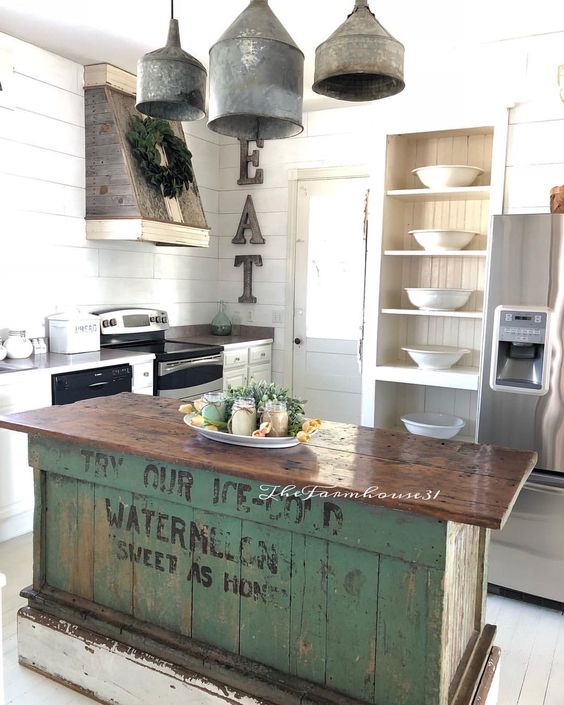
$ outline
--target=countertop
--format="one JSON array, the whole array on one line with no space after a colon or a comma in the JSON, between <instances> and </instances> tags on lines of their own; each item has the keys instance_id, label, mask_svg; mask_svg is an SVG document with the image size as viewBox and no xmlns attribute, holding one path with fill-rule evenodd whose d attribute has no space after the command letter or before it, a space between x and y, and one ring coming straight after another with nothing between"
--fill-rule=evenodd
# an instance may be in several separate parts
<instances>
[{"instance_id":1,"label":"countertop","mask_svg":"<svg viewBox=\"0 0 564 705\"><path fill-rule=\"evenodd\" d=\"M217 336L211 334L194 336L177 336L173 337L169 334L166 339L181 342L223 346L224 347L234 347L254 345L271 344L274 338L267 338L257 339L256 336L241 335Z\"/></svg>"},{"instance_id":2,"label":"countertop","mask_svg":"<svg viewBox=\"0 0 564 705\"><path fill-rule=\"evenodd\" d=\"M152 361L155 355L131 351L102 348L100 351L74 354L45 353L24 359L7 359L0 361L0 385L18 382L24 372L26 381L31 373L41 374L47 371L52 374L68 371L78 371L107 364L125 364L134 360L139 363ZM214 336L209 333L210 325L194 325L196 326L171 327L166 334L167 340L230 347L267 344L273 343L274 328L253 326L237 326L235 335L225 336Z\"/></svg>"},{"instance_id":3,"label":"countertop","mask_svg":"<svg viewBox=\"0 0 564 705\"><path fill-rule=\"evenodd\" d=\"M283 450L272 450L229 446L205 439L184 424L175 400L124 393L110 397L20 413L0 418L0 427L122 452L171 463L196 467L281 486L336 488L341 492L356 492L358 501L433 517L437 519L497 529L502 527L520 491L536 462L536 453L492 446L431 439L408 434L326 422L309 444ZM404 496L409 493L430 494L430 500Z\"/></svg>"},{"instance_id":4,"label":"countertop","mask_svg":"<svg viewBox=\"0 0 564 705\"><path fill-rule=\"evenodd\" d=\"M73 354L48 353L35 355L25 359L5 359L0 362L0 385L19 381L25 373L26 379L32 374L44 374L46 370L51 374L73 371L77 371L106 365L125 364L134 360L138 363L149 362L155 358L153 354L142 353L123 350L103 349L99 351Z\"/></svg>"},{"instance_id":5,"label":"countertop","mask_svg":"<svg viewBox=\"0 0 564 705\"><path fill-rule=\"evenodd\" d=\"M233 334L228 336L216 336L211 334L209 324L205 325L180 326L169 328L166 334L167 340L177 340L183 342L199 343L209 345L220 345L226 347L234 347L248 345L257 345L273 343L274 335L274 328L262 326L238 325L233 325Z\"/></svg>"}]
</instances>

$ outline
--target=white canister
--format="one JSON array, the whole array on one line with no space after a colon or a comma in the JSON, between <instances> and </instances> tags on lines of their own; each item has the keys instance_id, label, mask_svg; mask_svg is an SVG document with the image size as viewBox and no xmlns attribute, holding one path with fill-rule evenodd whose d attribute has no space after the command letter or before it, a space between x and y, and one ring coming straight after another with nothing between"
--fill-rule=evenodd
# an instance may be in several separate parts
<instances>
[{"instance_id":1,"label":"white canister","mask_svg":"<svg viewBox=\"0 0 564 705\"><path fill-rule=\"evenodd\" d=\"M56 314L49 317L49 344L50 352L68 354L96 351L100 350L100 318L92 314L85 314L78 311Z\"/></svg>"},{"instance_id":2,"label":"white canister","mask_svg":"<svg viewBox=\"0 0 564 705\"><path fill-rule=\"evenodd\" d=\"M244 436L251 436L257 427L257 416L255 400L253 398L239 397L233 403L231 419L229 424L231 433L235 435Z\"/></svg>"},{"instance_id":3,"label":"white canister","mask_svg":"<svg viewBox=\"0 0 564 705\"><path fill-rule=\"evenodd\" d=\"M29 358L33 352L33 346L30 340L27 339L25 331L9 331L9 336L3 344L8 358L17 359Z\"/></svg>"}]
</instances>

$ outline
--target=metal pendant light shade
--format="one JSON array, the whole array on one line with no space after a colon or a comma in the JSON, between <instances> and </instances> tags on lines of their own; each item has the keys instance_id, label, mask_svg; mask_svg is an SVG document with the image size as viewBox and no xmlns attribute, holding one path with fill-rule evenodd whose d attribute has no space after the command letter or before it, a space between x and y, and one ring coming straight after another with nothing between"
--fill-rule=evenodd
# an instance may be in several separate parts
<instances>
[{"instance_id":1,"label":"metal pendant light shade","mask_svg":"<svg viewBox=\"0 0 564 705\"><path fill-rule=\"evenodd\" d=\"M297 135L303 131L302 119L304 56L268 5L268 0L251 0L250 4L237 18L210 50L210 73L209 128L218 133L248 140L285 138Z\"/></svg>"},{"instance_id":2,"label":"metal pendant light shade","mask_svg":"<svg viewBox=\"0 0 564 705\"><path fill-rule=\"evenodd\" d=\"M322 44L316 49L315 75L313 89L316 93L346 101L373 101L394 95L402 91L405 86L403 71L404 57L404 46L387 32L377 20L369 8L367 0L356 0L355 8L344 23Z\"/></svg>"},{"instance_id":3,"label":"metal pendant light shade","mask_svg":"<svg viewBox=\"0 0 564 705\"><path fill-rule=\"evenodd\" d=\"M205 67L195 58L181 49L178 20L170 19L169 32L166 46L143 56L139 59L137 67L137 100L136 107L139 112L154 118L182 121L192 121L202 119L205 115L206 82L207 74Z\"/></svg>"}]
</instances>

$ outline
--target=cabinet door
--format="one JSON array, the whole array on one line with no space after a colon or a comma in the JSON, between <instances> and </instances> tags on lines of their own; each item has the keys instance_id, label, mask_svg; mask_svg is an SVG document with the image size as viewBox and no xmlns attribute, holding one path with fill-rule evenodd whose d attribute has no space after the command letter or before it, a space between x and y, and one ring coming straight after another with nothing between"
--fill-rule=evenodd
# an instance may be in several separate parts
<instances>
[{"instance_id":1,"label":"cabinet door","mask_svg":"<svg viewBox=\"0 0 564 705\"><path fill-rule=\"evenodd\" d=\"M247 367L240 368L226 371L224 371L223 384L224 391L231 387L245 386L247 383Z\"/></svg>"},{"instance_id":2,"label":"cabinet door","mask_svg":"<svg viewBox=\"0 0 564 705\"><path fill-rule=\"evenodd\" d=\"M259 364L265 364L271 362L271 345L262 345L249 348L249 363L251 366Z\"/></svg>"},{"instance_id":3,"label":"cabinet door","mask_svg":"<svg viewBox=\"0 0 564 705\"><path fill-rule=\"evenodd\" d=\"M0 540L5 540L14 536L10 532L12 528L8 521L14 517L30 510L33 506L33 475L28 466L27 439L26 434L0 428ZM28 371L30 377L15 383L0 385L0 414L5 415L51 405L50 375L38 376ZM6 520L6 524L2 527L2 520Z\"/></svg>"},{"instance_id":4,"label":"cabinet door","mask_svg":"<svg viewBox=\"0 0 564 705\"><path fill-rule=\"evenodd\" d=\"M253 365L249 366L249 380L271 382L271 367L270 363L266 364L261 364Z\"/></svg>"},{"instance_id":5,"label":"cabinet door","mask_svg":"<svg viewBox=\"0 0 564 705\"><path fill-rule=\"evenodd\" d=\"M223 365L224 369L238 368L248 363L248 348L237 348L233 350L224 350L223 359Z\"/></svg>"},{"instance_id":6,"label":"cabinet door","mask_svg":"<svg viewBox=\"0 0 564 705\"><path fill-rule=\"evenodd\" d=\"M138 363L136 364L132 361L133 372L132 379L132 387L135 392L148 387L152 390L153 384L153 362ZM145 394L149 392L141 392Z\"/></svg>"}]
</instances>

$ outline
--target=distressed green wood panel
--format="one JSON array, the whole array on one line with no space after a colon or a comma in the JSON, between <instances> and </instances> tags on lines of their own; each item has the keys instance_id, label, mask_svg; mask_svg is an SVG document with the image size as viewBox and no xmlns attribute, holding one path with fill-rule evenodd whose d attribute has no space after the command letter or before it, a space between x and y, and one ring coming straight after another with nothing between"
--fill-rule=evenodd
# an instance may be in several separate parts
<instances>
[{"instance_id":1,"label":"distressed green wood panel","mask_svg":"<svg viewBox=\"0 0 564 705\"><path fill-rule=\"evenodd\" d=\"M291 533L245 521L242 524L241 549L241 579L239 583L240 607L240 654L251 659L285 672L289 670L289 650L291 571Z\"/></svg>"},{"instance_id":2,"label":"distressed green wood panel","mask_svg":"<svg viewBox=\"0 0 564 705\"><path fill-rule=\"evenodd\" d=\"M323 684L325 680L326 662L328 545L326 541L294 533L292 537L292 572L290 626L290 673L314 682Z\"/></svg>"},{"instance_id":3,"label":"distressed green wood panel","mask_svg":"<svg viewBox=\"0 0 564 705\"><path fill-rule=\"evenodd\" d=\"M133 542L132 530L128 525L128 515L127 508L132 502L132 495L96 484L95 489L94 524L94 601L102 605L107 605L126 614L132 614L133 608L132 599L133 577L133 569L127 553L123 546Z\"/></svg>"},{"instance_id":4,"label":"distressed green wood panel","mask_svg":"<svg viewBox=\"0 0 564 705\"><path fill-rule=\"evenodd\" d=\"M53 587L73 593L76 581L75 577L77 549L77 480L53 473L49 473L46 480L45 505L45 525L46 531L45 538L46 582Z\"/></svg>"},{"instance_id":5,"label":"distressed green wood panel","mask_svg":"<svg viewBox=\"0 0 564 705\"><path fill-rule=\"evenodd\" d=\"M190 573L192 561L189 538L193 511L191 507L179 507L166 502L159 502L133 494L133 505L129 508L132 539L130 544L120 543L120 551L124 551L133 571L133 613L138 618L187 636L191 636L192 616L192 583L186 578Z\"/></svg>"},{"instance_id":6,"label":"distressed green wood panel","mask_svg":"<svg viewBox=\"0 0 564 705\"><path fill-rule=\"evenodd\" d=\"M42 468L128 492L140 492L149 497L218 513L336 542L422 564L440 568L445 566L446 523L431 518L362 503L356 500L328 500L318 497L307 500L290 497L278 501L262 499L269 493L260 483L211 472L207 470L170 465L137 456L124 456L69 443L55 444L44 438L34 437L30 442L30 457Z\"/></svg>"},{"instance_id":7,"label":"distressed green wood panel","mask_svg":"<svg viewBox=\"0 0 564 705\"><path fill-rule=\"evenodd\" d=\"M34 477L34 506L33 529L33 586L35 590L40 590L46 581L45 574L46 567L45 550L46 531L45 529L46 513L45 509L46 503L46 473L35 467L33 471Z\"/></svg>"},{"instance_id":8,"label":"distressed green wood panel","mask_svg":"<svg viewBox=\"0 0 564 705\"><path fill-rule=\"evenodd\" d=\"M334 544L328 545L327 629L327 670L326 683L329 687L369 702L374 702L375 660L377 656L376 635L377 603L380 556Z\"/></svg>"},{"instance_id":9,"label":"distressed green wood panel","mask_svg":"<svg viewBox=\"0 0 564 705\"><path fill-rule=\"evenodd\" d=\"M190 536L193 547L192 580L193 592L193 622L192 637L222 647L235 653L239 653L240 589L234 590L234 586L240 584L240 564L241 520L198 510L194 512L194 526Z\"/></svg>"},{"instance_id":10,"label":"distressed green wood panel","mask_svg":"<svg viewBox=\"0 0 564 705\"><path fill-rule=\"evenodd\" d=\"M446 665L443 660L444 649L442 639L442 627L445 616L444 606L445 602L445 590L444 572L438 570L426 569L427 614L423 617L426 624L427 639L425 650L426 659L424 692L425 694L424 705L446 705L448 698L448 683L443 685L442 670Z\"/></svg>"},{"instance_id":11,"label":"distressed green wood panel","mask_svg":"<svg viewBox=\"0 0 564 705\"><path fill-rule=\"evenodd\" d=\"M76 501L77 513L76 534L77 544L75 593L83 598L93 600L94 591L94 484L78 481L76 486L77 496Z\"/></svg>"},{"instance_id":12,"label":"distressed green wood panel","mask_svg":"<svg viewBox=\"0 0 564 705\"><path fill-rule=\"evenodd\" d=\"M383 557L381 563L378 596L377 656L375 698L378 705L436 705L441 703L438 692L440 681L437 675L440 664L441 616L442 604L441 573L422 567Z\"/></svg>"}]
</instances>

